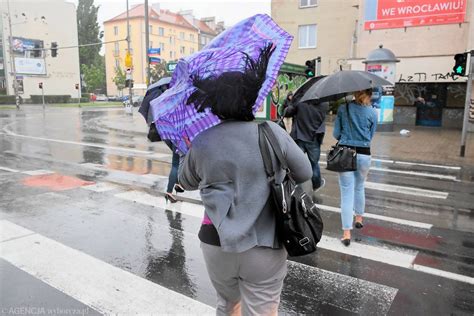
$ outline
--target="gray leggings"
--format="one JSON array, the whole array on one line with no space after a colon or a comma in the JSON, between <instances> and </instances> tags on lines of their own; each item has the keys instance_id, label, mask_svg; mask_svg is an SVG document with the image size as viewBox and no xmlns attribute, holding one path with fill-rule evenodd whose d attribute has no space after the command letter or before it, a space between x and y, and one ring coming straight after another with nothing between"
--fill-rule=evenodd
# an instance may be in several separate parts
<instances>
[{"instance_id":1,"label":"gray leggings","mask_svg":"<svg viewBox=\"0 0 474 316\"><path fill-rule=\"evenodd\" d=\"M278 308L283 282L287 272L287 266L286 262L287 254L285 249L274 249L262 247L255 247L242 253L233 253L223 252L220 247L201 243L201 247L211 281L217 292L217 315L230 315L234 314L251 315L277 315Z\"/></svg>"}]
</instances>

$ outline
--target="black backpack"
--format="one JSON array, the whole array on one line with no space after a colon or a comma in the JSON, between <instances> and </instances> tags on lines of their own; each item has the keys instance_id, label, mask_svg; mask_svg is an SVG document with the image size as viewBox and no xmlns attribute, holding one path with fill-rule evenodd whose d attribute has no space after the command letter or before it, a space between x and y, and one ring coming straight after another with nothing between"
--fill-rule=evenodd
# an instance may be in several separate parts
<instances>
[{"instance_id":1,"label":"black backpack","mask_svg":"<svg viewBox=\"0 0 474 316\"><path fill-rule=\"evenodd\" d=\"M266 173L268 177L271 189L270 197L276 218L276 233L279 240L285 247L290 256L302 256L316 251L316 246L322 237L323 223L321 216L317 207L310 197L292 178L289 169L278 142L270 127L266 122L258 125L259 135L259 144L265 168ZM277 159L281 167L286 173L282 183L275 183L275 171L271 160L270 149L268 145L267 140L270 144Z\"/></svg>"}]
</instances>

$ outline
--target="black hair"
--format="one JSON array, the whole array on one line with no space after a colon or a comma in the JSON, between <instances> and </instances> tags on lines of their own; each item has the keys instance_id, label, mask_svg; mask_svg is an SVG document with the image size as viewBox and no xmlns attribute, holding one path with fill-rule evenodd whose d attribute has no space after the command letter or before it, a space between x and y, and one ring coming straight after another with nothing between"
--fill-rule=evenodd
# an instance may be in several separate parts
<instances>
[{"instance_id":1,"label":"black hair","mask_svg":"<svg viewBox=\"0 0 474 316\"><path fill-rule=\"evenodd\" d=\"M274 50L274 46L270 43L261 49L257 60L252 59L248 54L242 52L245 63L244 71L228 71L216 76L212 75L202 79L198 74L190 76L196 89L187 100L187 105L193 105L198 112L203 112L206 108L210 108L211 112L223 120L230 119L234 119L244 121L251 121L255 119L252 109L262 85L266 78L266 74L268 62Z\"/></svg>"}]
</instances>

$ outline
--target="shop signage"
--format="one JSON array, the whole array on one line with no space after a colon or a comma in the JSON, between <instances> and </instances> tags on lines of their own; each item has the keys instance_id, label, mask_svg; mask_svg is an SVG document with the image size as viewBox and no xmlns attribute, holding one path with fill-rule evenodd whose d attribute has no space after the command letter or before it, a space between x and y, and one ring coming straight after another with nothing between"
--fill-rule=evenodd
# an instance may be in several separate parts
<instances>
[{"instance_id":1,"label":"shop signage","mask_svg":"<svg viewBox=\"0 0 474 316\"><path fill-rule=\"evenodd\" d=\"M364 26L365 30L369 30L393 28L400 28L417 26L447 24L458 23L464 22L466 11L468 1L464 0L365 0L365 21Z\"/></svg>"}]
</instances>

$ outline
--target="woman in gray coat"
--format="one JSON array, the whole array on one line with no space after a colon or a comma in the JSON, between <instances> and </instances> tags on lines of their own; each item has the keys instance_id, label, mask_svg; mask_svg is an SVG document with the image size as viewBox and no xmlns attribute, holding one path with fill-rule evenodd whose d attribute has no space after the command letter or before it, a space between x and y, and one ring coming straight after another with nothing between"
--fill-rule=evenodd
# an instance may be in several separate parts
<instances>
[{"instance_id":1,"label":"woman in gray coat","mask_svg":"<svg viewBox=\"0 0 474 316\"><path fill-rule=\"evenodd\" d=\"M222 123L203 132L195 138L185 158L179 178L180 184L187 190L199 190L205 209L205 214L199 234L202 250L210 279L217 292L217 315L237 314L248 315L277 315L278 308L283 281L286 275L286 251L277 240L275 233L275 218L269 202L270 190L258 143L258 129L252 109L265 76L268 59L272 53L271 48L262 51L258 62L247 59L245 72L226 72L216 77L200 78L193 77L193 82L197 89L187 101L201 111L209 107L213 113L222 119ZM276 124L269 122L270 126L277 137L295 179L299 184L311 178L312 170L309 161L289 135ZM282 180L283 176L282 172L277 176Z\"/></svg>"}]
</instances>

